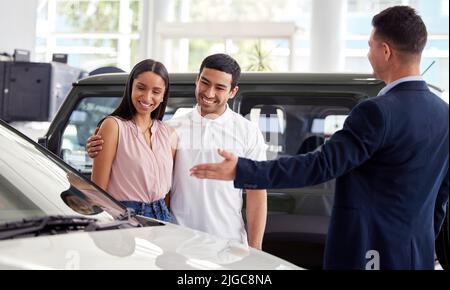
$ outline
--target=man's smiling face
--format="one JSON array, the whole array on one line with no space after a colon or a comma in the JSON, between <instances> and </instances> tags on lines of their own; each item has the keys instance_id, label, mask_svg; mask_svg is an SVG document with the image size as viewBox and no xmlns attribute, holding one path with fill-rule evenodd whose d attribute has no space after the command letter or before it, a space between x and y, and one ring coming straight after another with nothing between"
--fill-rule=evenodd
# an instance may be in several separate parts
<instances>
[{"instance_id":1,"label":"man's smiling face","mask_svg":"<svg viewBox=\"0 0 450 290\"><path fill-rule=\"evenodd\" d=\"M226 109L226 105L229 99L235 97L239 87L231 88L232 80L232 75L215 69L210 69L205 67L202 71L197 80L195 93L197 102L201 109L202 116L215 114L216 115L220 115L224 113Z\"/></svg>"}]
</instances>

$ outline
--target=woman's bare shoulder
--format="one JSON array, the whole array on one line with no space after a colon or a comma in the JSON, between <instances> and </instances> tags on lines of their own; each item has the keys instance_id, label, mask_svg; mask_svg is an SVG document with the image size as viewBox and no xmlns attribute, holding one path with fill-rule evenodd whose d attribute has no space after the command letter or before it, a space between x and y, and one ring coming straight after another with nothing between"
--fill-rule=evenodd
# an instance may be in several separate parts
<instances>
[{"instance_id":1,"label":"woman's bare shoulder","mask_svg":"<svg viewBox=\"0 0 450 290\"><path fill-rule=\"evenodd\" d=\"M100 127L99 134L105 133L107 134L118 133L119 123L118 125L119 120L117 118L113 117L110 116L110 117L105 118Z\"/></svg>"}]
</instances>

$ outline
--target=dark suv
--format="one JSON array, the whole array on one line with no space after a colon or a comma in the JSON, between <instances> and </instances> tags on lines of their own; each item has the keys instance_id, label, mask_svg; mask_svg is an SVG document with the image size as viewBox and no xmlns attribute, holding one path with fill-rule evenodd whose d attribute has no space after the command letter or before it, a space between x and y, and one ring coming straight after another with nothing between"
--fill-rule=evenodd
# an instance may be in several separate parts
<instances>
[{"instance_id":1,"label":"dark suv","mask_svg":"<svg viewBox=\"0 0 450 290\"><path fill-rule=\"evenodd\" d=\"M237 96L229 102L230 108L259 125L267 144L267 157L271 159L305 153L315 150L329 138L333 133L342 128L345 118L354 106L370 96L375 96L385 84L371 75L350 74L243 73L239 85L239 91ZM298 189L268 190L268 219L263 244L263 250L308 269L321 268L328 225L333 205L334 180L322 184ZM55 117L46 135L38 141L89 178L93 163L85 151L86 140L93 132L99 121L116 108L121 100L128 74L111 74L91 77L74 84L73 88ZM193 109L196 102L194 92L196 74L172 74L169 100L164 119L168 120L177 114L181 114ZM447 211L447 219L436 243L437 255L442 266L448 270L448 254L449 248Z\"/></svg>"}]
</instances>

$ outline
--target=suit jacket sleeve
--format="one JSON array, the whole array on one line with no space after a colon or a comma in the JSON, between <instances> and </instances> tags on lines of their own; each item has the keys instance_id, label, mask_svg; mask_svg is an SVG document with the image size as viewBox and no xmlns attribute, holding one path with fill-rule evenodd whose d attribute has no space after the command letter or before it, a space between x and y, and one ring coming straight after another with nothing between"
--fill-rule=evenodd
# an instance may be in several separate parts
<instances>
[{"instance_id":1,"label":"suit jacket sleeve","mask_svg":"<svg viewBox=\"0 0 450 290\"><path fill-rule=\"evenodd\" d=\"M447 173L442 183L439 191L437 196L435 208L434 222L434 226L435 236L437 238L443 223L446 216L446 211L449 193L449 182L448 167L447 169Z\"/></svg>"},{"instance_id":2,"label":"suit jacket sleeve","mask_svg":"<svg viewBox=\"0 0 450 290\"><path fill-rule=\"evenodd\" d=\"M369 159L382 145L387 130L386 125L386 118L381 109L373 100L367 100L356 106L349 115L344 124L343 129L337 132L317 151L311 153L269 161L258 162L243 158L239 158L237 166L236 178L234 184L236 188L260 189L271 188L294 188L317 184L341 176Z\"/></svg>"}]
</instances>

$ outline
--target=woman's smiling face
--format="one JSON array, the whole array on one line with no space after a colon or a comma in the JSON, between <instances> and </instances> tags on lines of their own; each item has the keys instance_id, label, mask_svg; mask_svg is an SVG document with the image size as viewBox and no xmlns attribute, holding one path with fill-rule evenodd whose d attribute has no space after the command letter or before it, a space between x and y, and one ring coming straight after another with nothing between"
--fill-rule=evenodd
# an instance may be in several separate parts
<instances>
[{"instance_id":1,"label":"woman's smiling face","mask_svg":"<svg viewBox=\"0 0 450 290\"><path fill-rule=\"evenodd\" d=\"M164 98L164 93L166 89L164 80L158 75L151 71L147 71L140 74L134 79L133 83L131 99L134 106L137 114L150 114L163 102Z\"/></svg>"}]
</instances>

